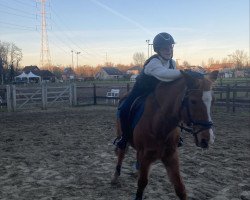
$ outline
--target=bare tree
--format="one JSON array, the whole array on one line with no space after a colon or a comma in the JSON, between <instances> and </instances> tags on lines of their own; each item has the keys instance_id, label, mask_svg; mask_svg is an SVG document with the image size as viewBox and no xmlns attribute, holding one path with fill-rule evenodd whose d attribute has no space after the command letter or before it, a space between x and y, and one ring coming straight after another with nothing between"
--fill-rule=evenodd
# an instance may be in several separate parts
<instances>
[{"instance_id":1,"label":"bare tree","mask_svg":"<svg viewBox=\"0 0 250 200\"><path fill-rule=\"evenodd\" d=\"M1 75L2 83L5 78L6 80L6 74L10 73L13 74L15 73L15 67L18 67L19 63L22 59L22 50L15 45L15 44L7 42L4 42L0 41L0 57L2 69L1 71ZM14 69L14 73L13 71Z\"/></svg>"},{"instance_id":2,"label":"bare tree","mask_svg":"<svg viewBox=\"0 0 250 200\"><path fill-rule=\"evenodd\" d=\"M142 52L138 52L133 55L134 64L138 66L142 67L146 59L144 53Z\"/></svg>"},{"instance_id":3,"label":"bare tree","mask_svg":"<svg viewBox=\"0 0 250 200\"><path fill-rule=\"evenodd\" d=\"M231 58L233 63L234 63L236 68L243 68L246 64L248 59L247 54L243 51L245 50L237 50L232 54L230 55L230 59Z\"/></svg>"},{"instance_id":4,"label":"bare tree","mask_svg":"<svg viewBox=\"0 0 250 200\"><path fill-rule=\"evenodd\" d=\"M182 64L184 68L190 68L190 64L186 61L182 61L184 62Z\"/></svg>"},{"instance_id":5,"label":"bare tree","mask_svg":"<svg viewBox=\"0 0 250 200\"><path fill-rule=\"evenodd\" d=\"M0 41L0 56L5 66L8 67L10 64L15 63L17 67L19 63L22 59L22 50L13 43L3 42Z\"/></svg>"},{"instance_id":6,"label":"bare tree","mask_svg":"<svg viewBox=\"0 0 250 200\"><path fill-rule=\"evenodd\" d=\"M208 67L209 67L213 64L215 64L214 58L209 58L208 61Z\"/></svg>"}]
</instances>

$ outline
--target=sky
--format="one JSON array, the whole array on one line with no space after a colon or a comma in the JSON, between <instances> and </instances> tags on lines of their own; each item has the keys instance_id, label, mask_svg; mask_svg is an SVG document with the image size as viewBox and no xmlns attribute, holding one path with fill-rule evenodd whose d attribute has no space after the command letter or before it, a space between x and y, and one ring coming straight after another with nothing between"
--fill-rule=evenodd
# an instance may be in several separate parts
<instances>
[{"instance_id":1,"label":"sky","mask_svg":"<svg viewBox=\"0 0 250 200\"><path fill-rule=\"evenodd\" d=\"M149 44L152 44L154 36L161 32L167 32L171 34L176 42L174 50L174 59L181 63L185 61L192 65L201 65L208 62L209 57L215 60L219 60L226 58L237 50L243 50L250 57L249 50L250 46L249 29L250 24L249 19L249 0L130 0L46 0L46 17L48 41L49 49L51 60L54 65L72 65L72 56L74 66L79 65L88 65L95 66L107 62L111 62L115 64L129 64L133 62L133 55L138 52L144 54L146 58L151 54L151 48L145 40L150 40ZM41 0L0 0L0 41L13 43L17 46L22 49L23 57L21 65L40 65L41 41Z\"/></svg>"}]
</instances>

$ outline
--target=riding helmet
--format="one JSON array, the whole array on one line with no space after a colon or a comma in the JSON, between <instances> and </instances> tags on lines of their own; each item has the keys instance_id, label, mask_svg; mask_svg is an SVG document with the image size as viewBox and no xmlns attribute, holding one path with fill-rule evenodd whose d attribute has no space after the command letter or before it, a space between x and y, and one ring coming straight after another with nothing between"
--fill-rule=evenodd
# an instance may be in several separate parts
<instances>
[{"instance_id":1,"label":"riding helmet","mask_svg":"<svg viewBox=\"0 0 250 200\"><path fill-rule=\"evenodd\" d=\"M163 32L158 34L157 34L154 39L153 42L153 47L155 52L157 52L162 48L168 47L170 45L175 44L175 42L173 38L169 33Z\"/></svg>"}]
</instances>

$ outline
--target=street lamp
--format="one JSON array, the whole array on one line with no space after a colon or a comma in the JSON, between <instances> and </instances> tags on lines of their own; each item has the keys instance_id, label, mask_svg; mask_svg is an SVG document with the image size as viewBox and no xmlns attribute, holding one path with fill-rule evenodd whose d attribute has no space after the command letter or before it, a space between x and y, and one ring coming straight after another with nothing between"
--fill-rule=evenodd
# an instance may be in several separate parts
<instances>
[{"instance_id":1,"label":"street lamp","mask_svg":"<svg viewBox=\"0 0 250 200\"><path fill-rule=\"evenodd\" d=\"M77 59L77 63L76 67L78 67L78 54L82 53L80 52L76 52Z\"/></svg>"},{"instance_id":2,"label":"street lamp","mask_svg":"<svg viewBox=\"0 0 250 200\"><path fill-rule=\"evenodd\" d=\"M75 51L71 50L72 56L72 70L74 67L73 56L73 52Z\"/></svg>"},{"instance_id":3,"label":"street lamp","mask_svg":"<svg viewBox=\"0 0 250 200\"><path fill-rule=\"evenodd\" d=\"M149 57L149 44L150 40L148 39L147 38L146 42L148 45L148 59Z\"/></svg>"},{"instance_id":4,"label":"street lamp","mask_svg":"<svg viewBox=\"0 0 250 200\"><path fill-rule=\"evenodd\" d=\"M152 50L153 44L148 44L150 45L151 53L151 57L152 55Z\"/></svg>"}]
</instances>

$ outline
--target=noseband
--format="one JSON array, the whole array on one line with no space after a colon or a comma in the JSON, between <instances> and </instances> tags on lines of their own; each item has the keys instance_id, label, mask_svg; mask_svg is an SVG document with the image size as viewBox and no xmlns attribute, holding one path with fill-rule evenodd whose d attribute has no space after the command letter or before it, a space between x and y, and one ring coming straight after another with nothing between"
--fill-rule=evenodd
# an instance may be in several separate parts
<instances>
[{"instance_id":1,"label":"noseband","mask_svg":"<svg viewBox=\"0 0 250 200\"><path fill-rule=\"evenodd\" d=\"M200 90L198 89L186 89L185 92L184 97L183 97L180 111L181 113L183 109L186 108L188 119L188 124L187 122L185 127L182 122L180 125L177 126L181 128L181 130L185 130L185 131L190 133L195 136L196 140L197 138L198 133L199 133L205 130L212 128L213 124L213 122L212 121L198 120L193 119L191 115L189 101L189 92L193 90ZM201 127L198 131L194 131L194 127L196 126L201 126Z\"/></svg>"}]
</instances>

